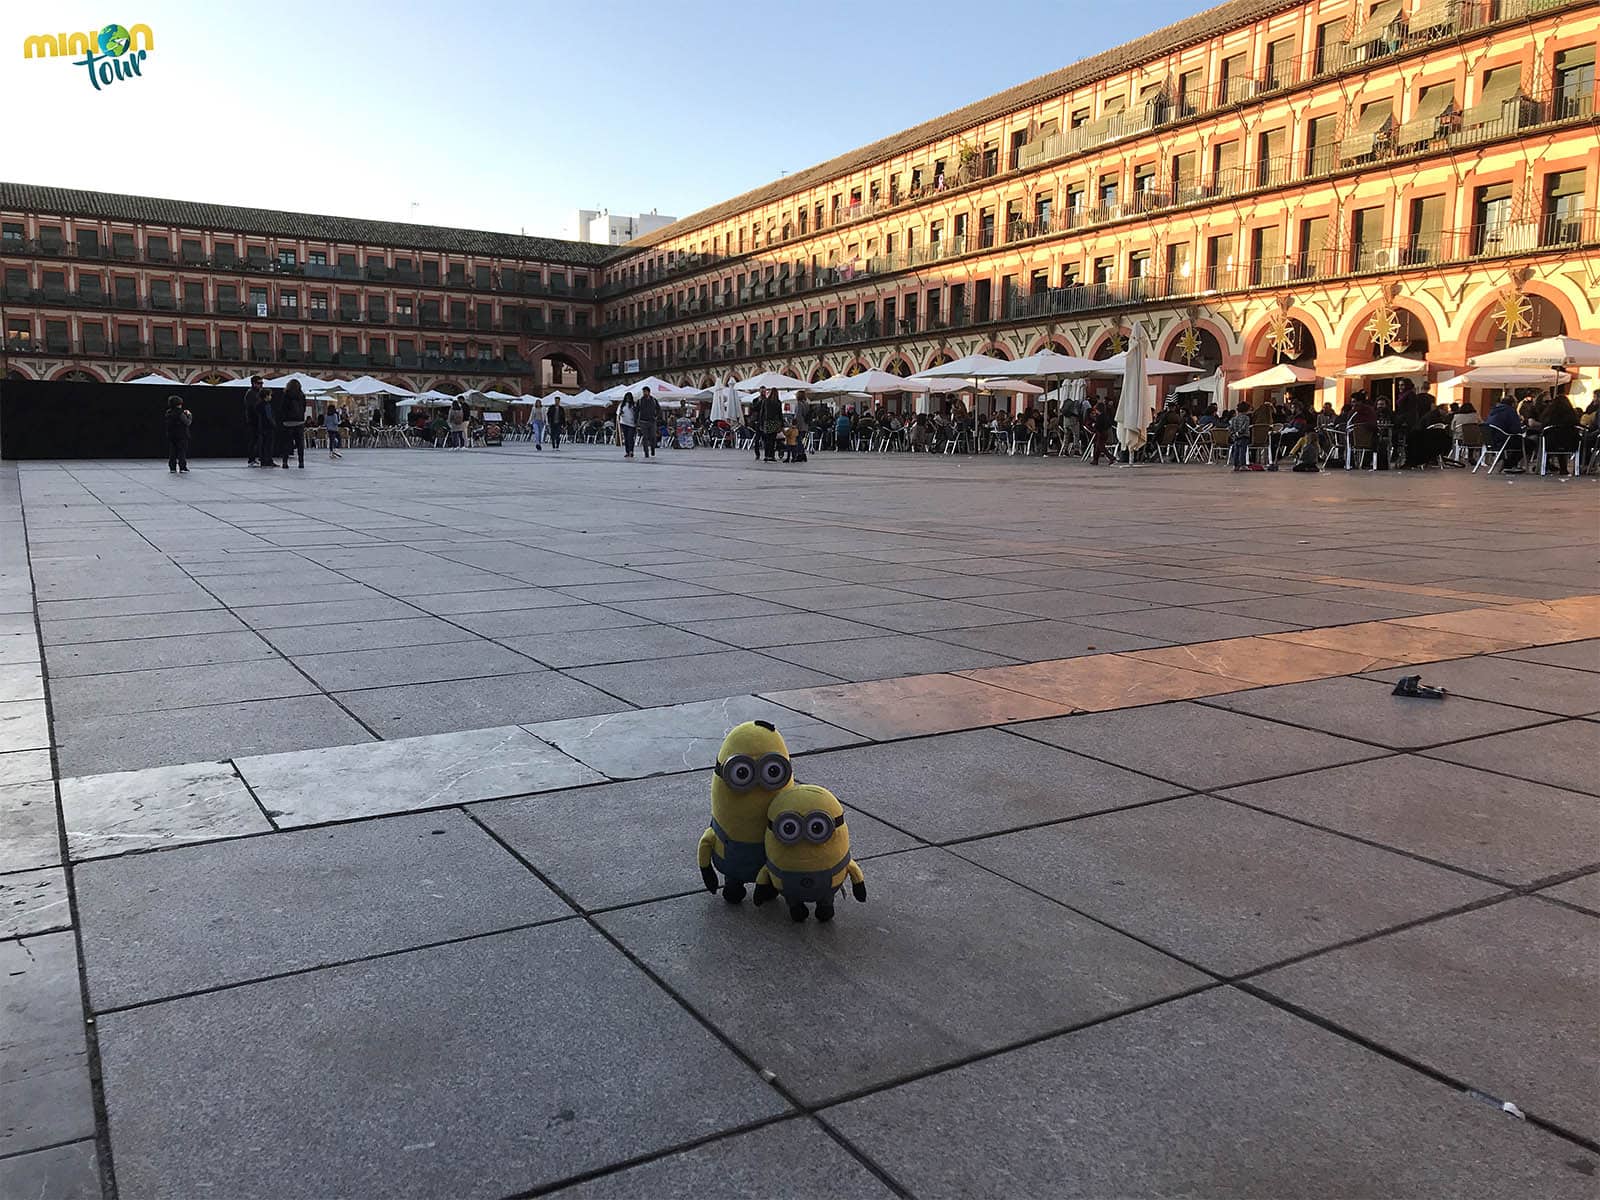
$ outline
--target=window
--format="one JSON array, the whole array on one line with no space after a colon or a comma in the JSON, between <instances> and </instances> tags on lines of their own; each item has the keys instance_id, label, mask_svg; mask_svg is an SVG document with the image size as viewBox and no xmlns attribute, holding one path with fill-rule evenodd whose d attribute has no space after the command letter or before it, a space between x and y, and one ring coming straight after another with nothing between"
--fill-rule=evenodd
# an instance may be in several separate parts
<instances>
[{"instance_id":1,"label":"window","mask_svg":"<svg viewBox=\"0 0 1600 1200\"><path fill-rule=\"evenodd\" d=\"M85 322L81 329L82 349L84 353L92 355L102 355L106 353L107 347L106 330L104 324Z\"/></svg>"},{"instance_id":2,"label":"window","mask_svg":"<svg viewBox=\"0 0 1600 1200\"><path fill-rule=\"evenodd\" d=\"M119 324L116 329L117 348L119 353L130 354L136 354L140 351L139 331L137 325L127 325Z\"/></svg>"},{"instance_id":3,"label":"window","mask_svg":"<svg viewBox=\"0 0 1600 1200\"><path fill-rule=\"evenodd\" d=\"M337 272L339 276L347 278L355 277L359 274L357 256L353 253L339 253L337 263Z\"/></svg>"},{"instance_id":4,"label":"window","mask_svg":"<svg viewBox=\"0 0 1600 1200\"><path fill-rule=\"evenodd\" d=\"M307 255L307 265L315 267L327 267L327 254L323 251L310 251Z\"/></svg>"},{"instance_id":5,"label":"window","mask_svg":"<svg viewBox=\"0 0 1600 1200\"><path fill-rule=\"evenodd\" d=\"M1234 236L1230 234L1209 237L1207 244L1207 285L1209 290L1217 290L1233 286L1233 275L1235 264Z\"/></svg>"},{"instance_id":6,"label":"window","mask_svg":"<svg viewBox=\"0 0 1600 1200\"><path fill-rule=\"evenodd\" d=\"M1440 256L1445 209L1445 197L1441 195L1415 199L1411 201L1407 252L1410 263L1424 263L1436 260Z\"/></svg>"},{"instance_id":7,"label":"window","mask_svg":"<svg viewBox=\"0 0 1600 1200\"><path fill-rule=\"evenodd\" d=\"M1581 169L1549 174L1545 177L1544 196L1544 224L1541 242L1545 245L1576 245L1582 240L1582 220L1586 190L1586 169Z\"/></svg>"},{"instance_id":8,"label":"window","mask_svg":"<svg viewBox=\"0 0 1600 1200\"><path fill-rule=\"evenodd\" d=\"M1196 69L1179 74L1176 90L1177 115L1181 117L1192 114L1203 102L1202 70Z\"/></svg>"},{"instance_id":9,"label":"window","mask_svg":"<svg viewBox=\"0 0 1600 1200\"><path fill-rule=\"evenodd\" d=\"M1118 175L1112 174L1100 176L1098 188L1098 197L1099 205L1105 209L1113 209L1117 202L1117 196L1120 179Z\"/></svg>"},{"instance_id":10,"label":"window","mask_svg":"<svg viewBox=\"0 0 1600 1200\"><path fill-rule=\"evenodd\" d=\"M157 279L149 282L151 309L170 310L175 307L172 290L171 280Z\"/></svg>"},{"instance_id":11,"label":"window","mask_svg":"<svg viewBox=\"0 0 1600 1200\"><path fill-rule=\"evenodd\" d=\"M218 343L219 357L224 359L237 360L242 357L240 346L239 333L235 330L220 330L218 334Z\"/></svg>"},{"instance_id":12,"label":"window","mask_svg":"<svg viewBox=\"0 0 1600 1200\"><path fill-rule=\"evenodd\" d=\"M294 361L299 359L302 351L300 334L293 332L286 332L281 335L282 356L285 360Z\"/></svg>"},{"instance_id":13,"label":"window","mask_svg":"<svg viewBox=\"0 0 1600 1200\"><path fill-rule=\"evenodd\" d=\"M384 279L388 273L385 261L382 255L376 255L368 254L365 260L365 269L367 277L373 279Z\"/></svg>"},{"instance_id":14,"label":"window","mask_svg":"<svg viewBox=\"0 0 1600 1200\"><path fill-rule=\"evenodd\" d=\"M136 257L136 251L134 234L126 232L113 232L112 237L112 251L115 258L131 260Z\"/></svg>"},{"instance_id":15,"label":"window","mask_svg":"<svg viewBox=\"0 0 1600 1200\"><path fill-rule=\"evenodd\" d=\"M1256 182L1257 186L1273 186L1287 181L1289 174L1287 158L1287 129L1279 129L1264 132L1258 135Z\"/></svg>"},{"instance_id":16,"label":"window","mask_svg":"<svg viewBox=\"0 0 1600 1200\"><path fill-rule=\"evenodd\" d=\"M439 264L437 260L425 259L422 262L422 279L424 283L436 285L439 281Z\"/></svg>"},{"instance_id":17,"label":"window","mask_svg":"<svg viewBox=\"0 0 1600 1200\"><path fill-rule=\"evenodd\" d=\"M229 284L217 284L217 304L219 310L232 313L239 311L241 307L239 302L237 285Z\"/></svg>"},{"instance_id":18,"label":"window","mask_svg":"<svg viewBox=\"0 0 1600 1200\"><path fill-rule=\"evenodd\" d=\"M1198 154L1194 151L1174 155L1171 160L1171 185L1176 203L1184 203L1197 197L1198 179Z\"/></svg>"},{"instance_id":19,"label":"window","mask_svg":"<svg viewBox=\"0 0 1600 1200\"><path fill-rule=\"evenodd\" d=\"M1251 283L1255 286L1275 286L1285 281L1286 273L1283 252L1283 236L1281 227L1275 225L1256 228L1251 232Z\"/></svg>"},{"instance_id":20,"label":"window","mask_svg":"<svg viewBox=\"0 0 1600 1200\"><path fill-rule=\"evenodd\" d=\"M62 235L60 227L54 226L41 226L39 232L39 241L41 249L46 253L59 254L62 248Z\"/></svg>"},{"instance_id":21,"label":"window","mask_svg":"<svg viewBox=\"0 0 1600 1200\"><path fill-rule=\"evenodd\" d=\"M19 222L4 222L0 227L0 242L8 246L22 243L25 239L24 225Z\"/></svg>"},{"instance_id":22,"label":"window","mask_svg":"<svg viewBox=\"0 0 1600 1200\"><path fill-rule=\"evenodd\" d=\"M1093 269L1093 282L1098 285L1108 285L1113 281L1115 268L1115 259L1109 256L1103 256L1095 258Z\"/></svg>"},{"instance_id":23,"label":"window","mask_svg":"<svg viewBox=\"0 0 1600 1200\"><path fill-rule=\"evenodd\" d=\"M1324 257L1329 245L1330 217L1315 217L1301 220L1299 224L1299 244L1293 274L1296 279L1316 279L1324 273Z\"/></svg>"},{"instance_id":24,"label":"window","mask_svg":"<svg viewBox=\"0 0 1600 1200\"><path fill-rule=\"evenodd\" d=\"M359 298L353 294L345 293L338 296L339 313L340 321L352 321L359 318Z\"/></svg>"},{"instance_id":25,"label":"window","mask_svg":"<svg viewBox=\"0 0 1600 1200\"><path fill-rule=\"evenodd\" d=\"M311 292L309 296L309 314L312 319L327 320L329 312L329 295L325 292Z\"/></svg>"},{"instance_id":26,"label":"window","mask_svg":"<svg viewBox=\"0 0 1600 1200\"><path fill-rule=\"evenodd\" d=\"M79 274L79 296L85 302L91 304L100 304L105 298L103 277L97 274Z\"/></svg>"},{"instance_id":27,"label":"window","mask_svg":"<svg viewBox=\"0 0 1600 1200\"><path fill-rule=\"evenodd\" d=\"M170 261L171 255L169 239L165 236L157 235L152 235L147 238L147 257L152 261Z\"/></svg>"},{"instance_id":28,"label":"window","mask_svg":"<svg viewBox=\"0 0 1600 1200\"><path fill-rule=\"evenodd\" d=\"M26 350L30 345L32 340L32 325L28 319L11 318L7 320L5 337L7 348Z\"/></svg>"},{"instance_id":29,"label":"window","mask_svg":"<svg viewBox=\"0 0 1600 1200\"><path fill-rule=\"evenodd\" d=\"M131 307L137 305L137 281L131 277L116 277L114 281L114 291L117 304L123 307Z\"/></svg>"},{"instance_id":30,"label":"window","mask_svg":"<svg viewBox=\"0 0 1600 1200\"><path fill-rule=\"evenodd\" d=\"M47 300L64 300L66 296L66 280L65 271L44 271L42 279L45 296Z\"/></svg>"},{"instance_id":31,"label":"window","mask_svg":"<svg viewBox=\"0 0 1600 1200\"><path fill-rule=\"evenodd\" d=\"M297 291L290 289L280 290L279 297L279 305L281 315L292 318L299 317L299 295Z\"/></svg>"},{"instance_id":32,"label":"window","mask_svg":"<svg viewBox=\"0 0 1600 1200\"><path fill-rule=\"evenodd\" d=\"M215 242L213 248L213 264L217 266L231 268L236 266L238 261L237 249L236 245L230 242Z\"/></svg>"},{"instance_id":33,"label":"window","mask_svg":"<svg viewBox=\"0 0 1600 1200\"><path fill-rule=\"evenodd\" d=\"M1237 176L1240 144L1236 139L1213 145L1212 151L1212 173L1215 186L1225 192L1238 188L1240 182Z\"/></svg>"},{"instance_id":34,"label":"window","mask_svg":"<svg viewBox=\"0 0 1600 1200\"><path fill-rule=\"evenodd\" d=\"M175 329L169 327L156 327L153 331L154 351L157 356L169 357L173 355L176 343Z\"/></svg>"},{"instance_id":35,"label":"window","mask_svg":"<svg viewBox=\"0 0 1600 1200\"><path fill-rule=\"evenodd\" d=\"M414 317L413 299L409 297L397 297L395 301L395 314L397 321L403 321L410 324Z\"/></svg>"},{"instance_id":36,"label":"window","mask_svg":"<svg viewBox=\"0 0 1600 1200\"><path fill-rule=\"evenodd\" d=\"M1266 62L1266 87L1273 89L1289 86L1295 82L1293 67L1295 56L1295 38L1287 37L1268 43Z\"/></svg>"},{"instance_id":37,"label":"window","mask_svg":"<svg viewBox=\"0 0 1600 1200\"><path fill-rule=\"evenodd\" d=\"M278 266L282 269L292 271L298 267L296 251L292 249L279 249L277 253ZM256 256L259 249L264 260L265 252L264 248L250 247L249 256L252 262L256 261Z\"/></svg>"},{"instance_id":38,"label":"window","mask_svg":"<svg viewBox=\"0 0 1600 1200\"><path fill-rule=\"evenodd\" d=\"M1306 167L1307 174L1315 175L1324 174L1334 169L1337 164L1338 147L1337 140L1338 117L1335 113L1314 118L1307 124Z\"/></svg>"},{"instance_id":39,"label":"window","mask_svg":"<svg viewBox=\"0 0 1600 1200\"><path fill-rule=\"evenodd\" d=\"M1592 115L1594 111L1596 72L1596 48L1593 44L1559 51L1554 60L1554 115L1556 119L1567 119Z\"/></svg>"},{"instance_id":40,"label":"window","mask_svg":"<svg viewBox=\"0 0 1600 1200\"><path fill-rule=\"evenodd\" d=\"M480 290L488 290L491 286L491 269L487 266L476 266L474 272L474 286Z\"/></svg>"},{"instance_id":41,"label":"window","mask_svg":"<svg viewBox=\"0 0 1600 1200\"><path fill-rule=\"evenodd\" d=\"M181 240L180 247L180 255L183 262L188 263L198 263L204 261L204 251L203 244L200 240L186 238Z\"/></svg>"},{"instance_id":42,"label":"window","mask_svg":"<svg viewBox=\"0 0 1600 1200\"><path fill-rule=\"evenodd\" d=\"M1474 194L1474 253L1496 253L1507 247L1513 198L1513 185L1508 182L1477 187Z\"/></svg>"},{"instance_id":43,"label":"window","mask_svg":"<svg viewBox=\"0 0 1600 1200\"><path fill-rule=\"evenodd\" d=\"M1220 103L1225 104L1237 103L1250 98L1254 90L1253 82L1248 76L1248 59L1246 54L1238 53L1223 59L1221 66L1219 92Z\"/></svg>"},{"instance_id":44,"label":"window","mask_svg":"<svg viewBox=\"0 0 1600 1200\"><path fill-rule=\"evenodd\" d=\"M100 254L99 234L97 230L90 228L77 230L76 235L78 254L80 258L98 258Z\"/></svg>"},{"instance_id":45,"label":"window","mask_svg":"<svg viewBox=\"0 0 1600 1200\"><path fill-rule=\"evenodd\" d=\"M1345 33L1347 22L1343 19L1326 21L1317 27L1315 38L1315 70L1320 74L1338 70L1344 65L1346 48Z\"/></svg>"},{"instance_id":46,"label":"window","mask_svg":"<svg viewBox=\"0 0 1600 1200\"><path fill-rule=\"evenodd\" d=\"M1356 210L1352 219L1351 237L1353 269L1360 270L1385 269L1393 264L1385 243L1385 210L1381 205Z\"/></svg>"},{"instance_id":47,"label":"window","mask_svg":"<svg viewBox=\"0 0 1600 1200\"><path fill-rule=\"evenodd\" d=\"M1191 246L1189 242L1179 242L1168 245L1166 268L1170 286L1175 290L1183 289L1192 275L1193 269Z\"/></svg>"},{"instance_id":48,"label":"window","mask_svg":"<svg viewBox=\"0 0 1600 1200\"><path fill-rule=\"evenodd\" d=\"M272 362L271 335L265 331L253 331L250 336L250 357L253 362Z\"/></svg>"},{"instance_id":49,"label":"window","mask_svg":"<svg viewBox=\"0 0 1600 1200\"><path fill-rule=\"evenodd\" d=\"M68 325L66 321L49 320L45 321L45 345L47 350L55 352L64 352L68 350L70 345L69 338Z\"/></svg>"},{"instance_id":50,"label":"window","mask_svg":"<svg viewBox=\"0 0 1600 1200\"><path fill-rule=\"evenodd\" d=\"M205 284L198 282L185 282L183 286L183 307L186 312L206 312Z\"/></svg>"}]
</instances>

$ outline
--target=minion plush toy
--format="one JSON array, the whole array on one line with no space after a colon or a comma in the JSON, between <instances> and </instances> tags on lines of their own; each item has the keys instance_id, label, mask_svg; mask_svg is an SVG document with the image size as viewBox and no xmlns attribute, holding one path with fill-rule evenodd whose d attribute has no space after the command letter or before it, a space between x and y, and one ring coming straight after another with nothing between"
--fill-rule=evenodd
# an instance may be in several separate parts
<instances>
[{"instance_id":1,"label":"minion plush toy","mask_svg":"<svg viewBox=\"0 0 1600 1200\"><path fill-rule=\"evenodd\" d=\"M849 879L855 900L865 902L866 890L862 870L852 857L842 804L831 792L821 786L796 784L778 793L769 804L765 837L765 863L758 874L753 899L758 906L780 894L788 902L792 919L798 922L807 919L807 902L814 902L817 920L828 921L834 916L834 897Z\"/></svg>"},{"instance_id":2,"label":"minion plush toy","mask_svg":"<svg viewBox=\"0 0 1600 1200\"><path fill-rule=\"evenodd\" d=\"M734 904L743 900L746 883L754 883L768 855L764 841L768 819L768 807L774 796L791 783L792 767L785 742L772 724L763 720L742 723L728 732L718 754L711 791L712 821L699 841L698 860L706 890L714 893L719 889L718 871L726 878L720 889L725 899Z\"/></svg>"}]
</instances>

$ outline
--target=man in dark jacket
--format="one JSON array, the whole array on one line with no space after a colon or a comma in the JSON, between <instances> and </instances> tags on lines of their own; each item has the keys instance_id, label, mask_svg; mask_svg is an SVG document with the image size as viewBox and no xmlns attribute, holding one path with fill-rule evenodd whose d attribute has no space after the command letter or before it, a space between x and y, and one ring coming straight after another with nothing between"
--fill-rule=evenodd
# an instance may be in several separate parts
<instances>
[{"instance_id":1,"label":"man in dark jacket","mask_svg":"<svg viewBox=\"0 0 1600 1200\"><path fill-rule=\"evenodd\" d=\"M565 432L566 420L566 411L558 397L553 402L546 414L547 425L552 446L554 450L559 450L562 436Z\"/></svg>"},{"instance_id":2,"label":"man in dark jacket","mask_svg":"<svg viewBox=\"0 0 1600 1200\"><path fill-rule=\"evenodd\" d=\"M1488 444L1493 451L1504 447L1503 458L1504 470L1508 473L1518 473L1522 471L1523 426L1509 393L1503 392L1484 422Z\"/></svg>"},{"instance_id":3,"label":"man in dark jacket","mask_svg":"<svg viewBox=\"0 0 1600 1200\"><path fill-rule=\"evenodd\" d=\"M247 448L247 465L254 467L263 459L270 459L273 447L270 441L263 443L263 430L269 427L264 420L263 410L267 399L261 376L251 376L250 387L246 393L244 405L245 428Z\"/></svg>"},{"instance_id":4,"label":"man in dark jacket","mask_svg":"<svg viewBox=\"0 0 1600 1200\"><path fill-rule=\"evenodd\" d=\"M647 385L643 389L637 404L637 418L645 459L655 458L658 442L662 412L659 401L652 393Z\"/></svg>"},{"instance_id":5,"label":"man in dark jacket","mask_svg":"<svg viewBox=\"0 0 1600 1200\"><path fill-rule=\"evenodd\" d=\"M171 395L165 417L165 430L169 446L169 472L174 473L188 473L187 454L192 414L185 406L180 396Z\"/></svg>"},{"instance_id":6,"label":"man in dark jacket","mask_svg":"<svg viewBox=\"0 0 1600 1200\"><path fill-rule=\"evenodd\" d=\"M781 398L776 388L763 389L756 405L758 410L754 415L765 462L776 462L776 438L783 425L783 412Z\"/></svg>"}]
</instances>

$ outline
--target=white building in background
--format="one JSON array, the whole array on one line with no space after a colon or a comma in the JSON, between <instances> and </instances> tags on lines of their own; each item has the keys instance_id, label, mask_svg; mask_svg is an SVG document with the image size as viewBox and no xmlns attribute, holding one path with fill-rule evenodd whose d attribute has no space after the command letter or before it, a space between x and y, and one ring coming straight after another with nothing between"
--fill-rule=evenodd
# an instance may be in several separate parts
<instances>
[{"instance_id":1,"label":"white building in background","mask_svg":"<svg viewBox=\"0 0 1600 1200\"><path fill-rule=\"evenodd\" d=\"M601 245L622 245L673 223L678 218L654 212L633 216L613 214L606 210L577 210L577 241Z\"/></svg>"}]
</instances>

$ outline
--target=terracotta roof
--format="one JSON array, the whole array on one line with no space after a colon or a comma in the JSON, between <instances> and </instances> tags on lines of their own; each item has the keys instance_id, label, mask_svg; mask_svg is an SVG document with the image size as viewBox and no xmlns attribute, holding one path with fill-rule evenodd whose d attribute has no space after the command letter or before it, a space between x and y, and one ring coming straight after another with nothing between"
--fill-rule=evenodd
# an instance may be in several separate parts
<instances>
[{"instance_id":1,"label":"terracotta roof","mask_svg":"<svg viewBox=\"0 0 1600 1200\"><path fill-rule=\"evenodd\" d=\"M1069 91L1271 15L1302 6L1305 0L1228 0L1222 4L1118 46L837 157L742 194L681 219L619 248L619 257L683 235L746 210L803 191L812 186L913 149L931 141L1061 95ZM1109 10L1119 16L1135 10L1115 7Z\"/></svg>"},{"instance_id":2,"label":"terracotta roof","mask_svg":"<svg viewBox=\"0 0 1600 1200\"><path fill-rule=\"evenodd\" d=\"M596 266L617 252L617 247L538 237L359 218L353 218L0 182L0 210L35 212L254 234L522 259L579 266Z\"/></svg>"}]
</instances>

